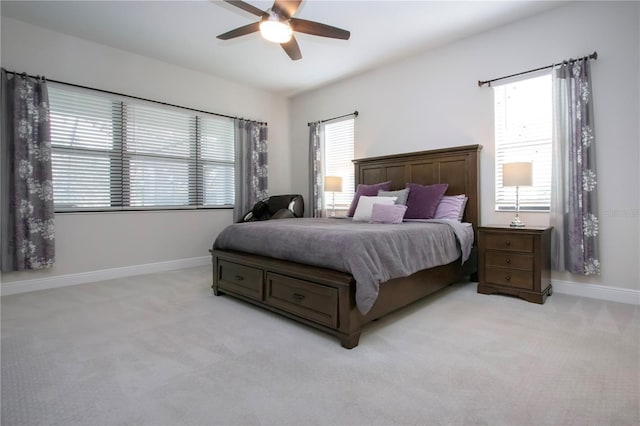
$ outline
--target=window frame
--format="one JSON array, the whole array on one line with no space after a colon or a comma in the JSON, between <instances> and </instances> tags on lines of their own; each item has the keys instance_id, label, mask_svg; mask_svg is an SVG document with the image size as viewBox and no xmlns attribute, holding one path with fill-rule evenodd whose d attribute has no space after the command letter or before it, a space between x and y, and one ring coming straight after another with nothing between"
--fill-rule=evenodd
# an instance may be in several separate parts
<instances>
[{"instance_id":1,"label":"window frame","mask_svg":"<svg viewBox=\"0 0 640 426\"><path fill-rule=\"evenodd\" d=\"M66 204L55 204L55 190L56 184L54 176L54 201L55 213L157 211L209 209L233 209L235 202L235 176L237 159L234 118L227 116L135 97L59 82L49 82L49 86L58 92L63 92L67 96L72 97L74 93L88 95L106 102L110 102L113 110L113 116L110 122L112 129L110 149L101 149L56 145L55 137L52 137L52 158L65 154L70 158L81 155L83 151L91 155L107 156L110 170L108 204L82 206L77 198ZM162 110L182 114L193 122L188 142L188 156L165 155L151 151L136 153L127 151L127 108L135 108L141 106L161 116ZM133 158L144 159L163 159L187 166L187 185L186 204L132 205L130 196L131 172L128 162ZM205 168L214 162L201 156L202 138L201 129L203 120L218 120L227 132L224 142L227 150L231 149L233 158L215 162L229 168L230 178L224 179L231 182L224 192L224 198L234 201L223 204L205 204ZM152 194L161 199L172 195L168 192ZM85 163L77 170L92 168ZM93 111L87 108L86 112L89 117ZM73 179L73 175L66 174L67 179ZM51 107L51 89L50 91L50 109ZM82 117L78 114L70 117ZM160 186L164 180L159 180Z\"/></svg>"},{"instance_id":2,"label":"window frame","mask_svg":"<svg viewBox=\"0 0 640 426\"><path fill-rule=\"evenodd\" d=\"M494 210L501 212L512 212L516 210L515 201L516 188L502 186L502 164L511 162L524 161L533 163L533 185L529 187L519 187L520 208L520 212L535 212L548 213L550 209L552 157L552 145L553 131L551 70L542 71L506 80L498 84L493 84L494 118L495 165L494 172ZM505 129L509 107L504 105L500 111L498 104L502 96L502 101L506 101L506 91L508 86L546 77L546 81L538 80L540 85L547 84L548 92L535 92L549 100L543 106L547 111L542 110L540 114L545 116L544 120L530 120L526 124L548 126L538 133L534 131L528 134L536 138L505 141L500 139L505 137L499 127L502 119ZM502 111L505 117L499 117Z\"/></svg>"},{"instance_id":3,"label":"window frame","mask_svg":"<svg viewBox=\"0 0 640 426\"><path fill-rule=\"evenodd\" d=\"M322 175L323 181L325 176L340 176L343 180L342 192L335 192L336 204L335 209L336 213L346 213L349 208L355 192L355 173L353 164L353 160L355 153L355 117L349 115L349 117L332 120L322 123L323 129L322 154L323 158L322 165ZM329 164L327 156L329 150L329 156L332 148L328 147L327 138L327 133L331 134L331 127L344 127L347 122L350 129L346 129L351 135L351 154L349 159L341 158L340 161L344 164ZM322 208L326 212L331 211L333 207L331 202L334 194L328 191L324 191L323 204ZM344 133L345 129L336 129Z\"/></svg>"}]
</instances>

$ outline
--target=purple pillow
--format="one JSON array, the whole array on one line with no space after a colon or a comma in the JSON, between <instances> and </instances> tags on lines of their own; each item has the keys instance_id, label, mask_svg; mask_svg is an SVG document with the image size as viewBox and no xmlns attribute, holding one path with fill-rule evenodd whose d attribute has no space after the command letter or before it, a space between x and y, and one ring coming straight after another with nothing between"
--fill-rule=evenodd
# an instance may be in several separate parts
<instances>
[{"instance_id":1,"label":"purple pillow","mask_svg":"<svg viewBox=\"0 0 640 426\"><path fill-rule=\"evenodd\" d=\"M371 218L368 223L376 223L395 224L402 223L404 215L407 209L405 205L398 204L394 204L388 205L375 203L372 207L372 211Z\"/></svg>"},{"instance_id":2,"label":"purple pillow","mask_svg":"<svg viewBox=\"0 0 640 426\"><path fill-rule=\"evenodd\" d=\"M406 187L410 188L409 195L407 202L407 210L405 214L405 219L433 219L436 209L448 187L448 184L421 185L413 183L407 183Z\"/></svg>"},{"instance_id":3,"label":"purple pillow","mask_svg":"<svg viewBox=\"0 0 640 426\"><path fill-rule=\"evenodd\" d=\"M390 191L391 181L370 185L359 184L357 187L356 192L353 199L348 211L347 216L352 217L356 209L360 196L377 196L379 190Z\"/></svg>"},{"instance_id":4,"label":"purple pillow","mask_svg":"<svg viewBox=\"0 0 640 426\"><path fill-rule=\"evenodd\" d=\"M468 198L463 193L462 195L448 196L443 196L435 211L434 216L435 219L448 219L461 221L464 213L464 209Z\"/></svg>"}]
</instances>

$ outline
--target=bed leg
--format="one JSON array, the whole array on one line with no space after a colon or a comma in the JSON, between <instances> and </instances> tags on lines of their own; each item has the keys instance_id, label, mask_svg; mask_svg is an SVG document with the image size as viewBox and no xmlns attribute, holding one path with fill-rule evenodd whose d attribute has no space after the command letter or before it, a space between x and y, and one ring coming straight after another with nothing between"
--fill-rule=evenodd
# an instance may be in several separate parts
<instances>
[{"instance_id":1,"label":"bed leg","mask_svg":"<svg viewBox=\"0 0 640 426\"><path fill-rule=\"evenodd\" d=\"M342 347L346 348L347 349L351 349L357 346L358 346L360 336L360 332L354 334L346 336L341 337L340 339Z\"/></svg>"}]
</instances>

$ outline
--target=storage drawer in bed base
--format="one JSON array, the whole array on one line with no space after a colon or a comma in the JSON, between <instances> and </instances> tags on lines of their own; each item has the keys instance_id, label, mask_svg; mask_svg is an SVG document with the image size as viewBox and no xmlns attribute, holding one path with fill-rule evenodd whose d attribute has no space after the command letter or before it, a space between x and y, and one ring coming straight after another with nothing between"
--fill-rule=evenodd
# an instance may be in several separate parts
<instances>
[{"instance_id":1,"label":"storage drawer in bed base","mask_svg":"<svg viewBox=\"0 0 640 426\"><path fill-rule=\"evenodd\" d=\"M228 261L220 260L217 266L217 282L220 289L261 301L263 300L264 296L263 270L256 268Z\"/></svg>"},{"instance_id":2,"label":"storage drawer in bed base","mask_svg":"<svg viewBox=\"0 0 640 426\"><path fill-rule=\"evenodd\" d=\"M266 281L267 285L265 299L266 303L276 307L327 326L335 328L338 326L338 289L274 273L268 272Z\"/></svg>"}]
</instances>

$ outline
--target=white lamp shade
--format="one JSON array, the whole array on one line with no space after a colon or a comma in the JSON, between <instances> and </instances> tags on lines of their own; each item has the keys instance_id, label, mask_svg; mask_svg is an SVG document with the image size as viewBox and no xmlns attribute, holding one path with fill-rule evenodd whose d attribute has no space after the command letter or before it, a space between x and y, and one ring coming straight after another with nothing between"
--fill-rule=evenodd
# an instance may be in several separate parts
<instances>
[{"instance_id":1,"label":"white lamp shade","mask_svg":"<svg viewBox=\"0 0 640 426\"><path fill-rule=\"evenodd\" d=\"M532 186L532 162L514 162L512 163L507 163L502 165L503 187L513 186Z\"/></svg>"},{"instance_id":2,"label":"white lamp shade","mask_svg":"<svg viewBox=\"0 0 640 426\"><path fill-rule=\"evenodd\" d=\"M324 181L324 191L329 192L342 192L342 187L343 183L342 181L342 177L336 176L325 176Z\"/></svg>"}]
</instances>

